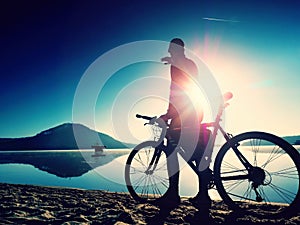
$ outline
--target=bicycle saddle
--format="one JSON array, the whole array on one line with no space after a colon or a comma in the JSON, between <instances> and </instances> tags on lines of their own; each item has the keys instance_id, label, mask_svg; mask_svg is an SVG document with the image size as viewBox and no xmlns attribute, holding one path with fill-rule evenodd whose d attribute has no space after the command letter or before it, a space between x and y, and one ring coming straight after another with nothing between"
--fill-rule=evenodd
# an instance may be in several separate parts
<instances>
[{"instance_id":1,"label":"bicycle saddle","mask_svg":"<svg viewBox=\"0 0 300 225\"><path fill-rule=\"evenodd\" d=\"M232 92L227 92L223 95L223 99L225 103L226 102L230 100L233 96Z\"/></svg>"}]
</instances>

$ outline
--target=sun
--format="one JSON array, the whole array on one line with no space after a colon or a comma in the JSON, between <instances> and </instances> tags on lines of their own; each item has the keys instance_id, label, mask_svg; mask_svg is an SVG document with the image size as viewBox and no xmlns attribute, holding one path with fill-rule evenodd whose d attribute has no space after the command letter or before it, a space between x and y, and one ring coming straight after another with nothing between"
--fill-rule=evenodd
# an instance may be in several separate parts
<instances>
[{"instance_id":1,"label":"sun","mask_svg":"<svg viewBox=\"0 0 300 225\"><path fill-rule=\"evenodd\" d=\"M207 95L201 85L196 80L190 79L188 80L190 81L183 83L183 87L185 91L185 93L191 101L193 105L191 107L200 111L202 111L204 118L207 121L212 120L212 114L211 105L207 97Z\"/></svg>"}]
</instances>

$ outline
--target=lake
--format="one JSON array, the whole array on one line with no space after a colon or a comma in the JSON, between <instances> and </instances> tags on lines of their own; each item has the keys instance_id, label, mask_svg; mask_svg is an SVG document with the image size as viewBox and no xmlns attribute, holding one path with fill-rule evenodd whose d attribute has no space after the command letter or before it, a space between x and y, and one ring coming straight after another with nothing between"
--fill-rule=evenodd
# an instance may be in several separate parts
<instances>
[{"instance_id":1,"label":"lake","mask_svg":"<svg viewBox=\"0 0 300 225\"><path fill-rule=\"evenodd\" d=\"M103 190L121 192L127 192L127 188L125 184L124 175L125 163L130 152L128 149L110 149L104 151L104 156L94 157L94 150L67 150L65 151L61 150L57 151L53 150L45 151L18 151L0 152L0 182L16 184L27 184L47 186L55 186L77 188L97 190ZM185 168L182 172L181 181L180 194L184 196L190 196L196 194L197 190L197 177L189 168ZM191 186L191 179L195 181ZM189 174L187 179L186 173Z\"/></svg>"},{"instance_id":2,"label":"lake","mask_svg":"<svg viewBox=\"0 0 300 225\"><path fill-rule=\"evenodd\" d=\"M16 184L27 184L47 186L55 186L76 188L98 190L104 190L116 192L127 192L124 176L125 163L130 152L130 149L110 149L104 151L104 156L94 157L94 150L75 150L57 151L53 150L49 151L18 151L0 152L0 182ZM180 177L180 196L193 196L197 193L198 187L198 178L188 166L182 166ZM210 194L213 199L218 199L220 198L216 190L210 190ZM183 160L180 160L182 165Z\"/></svg>"}]
</instances>

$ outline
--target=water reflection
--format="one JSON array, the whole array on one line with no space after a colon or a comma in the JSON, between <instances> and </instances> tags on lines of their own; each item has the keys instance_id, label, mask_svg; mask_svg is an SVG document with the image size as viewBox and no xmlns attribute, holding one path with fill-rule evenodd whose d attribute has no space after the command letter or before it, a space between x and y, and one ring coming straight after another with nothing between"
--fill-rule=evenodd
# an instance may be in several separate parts
<instances>
[{"instance_id":1,"label":"water reflection","mask_svg":"<svg viewBox=\"0 0 300 225\"><path fill-rule=\"evenodd\" d=\"M92 157L93 151L51 151L11 152L0 152L0 182L24 184L32 184L50 186L57 186L114 191L121 192L127 192L124 177L124 172L125 164L130 150L105 150L105 156L97 157ZM180 177L180 196L192 196L196 194L198 190L198 180L196 175L184 162L180 157L181 170ZM278 170L286 160L280 160L280 162L274 163L272 168L267 168L270 173ZM211 199L220 199L220 197L215 189L210 190ZM277 180L273 179L279 186L285 186L290 185L298 187L295 183L286 184L282 184L283 180ZM232 163L235 159L228 154L228 160ZM218 152L215 150L214 155ZM299 151L299 146L296 147ZM266 157L261 158L265 160Z\"/></svg>"},{"instance_id":2,"label":"water reflection","mask_svg":"<svg viewBox=\"0 0 300 225\"><path fill-rule=\"evenodd\" d=\"M128 154L128 151L107 150L103 156L95 157L91 156L95 153L91 151L37 151L15 152L2 152L0 155L0 164L7 164L12 163L23 164L27 164L31 165L40 170L64 178L74 177L78 177L97 167L102 166L125 154Z\"/></svg>"}]
</instances>

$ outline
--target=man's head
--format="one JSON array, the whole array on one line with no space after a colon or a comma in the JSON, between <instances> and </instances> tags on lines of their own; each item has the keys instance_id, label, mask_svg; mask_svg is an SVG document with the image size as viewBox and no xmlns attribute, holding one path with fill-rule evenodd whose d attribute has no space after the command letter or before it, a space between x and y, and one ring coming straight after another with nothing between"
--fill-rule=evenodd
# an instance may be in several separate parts
<instances>
[{"instance_id":1,"label":"man's head","mask_svg":"<svg viewBox=\"0 0 300 225\"><path fill-rule=\"evenodd\" d=\"M185 45L182 39L178 38L175 38L171 40L170 43L168 51L171 55L172 57L176 56L180 56L184 55L184 45Z\"/></svg>"}]
</instances>

